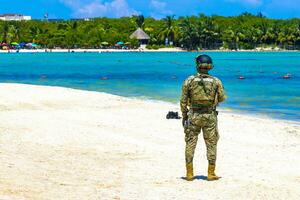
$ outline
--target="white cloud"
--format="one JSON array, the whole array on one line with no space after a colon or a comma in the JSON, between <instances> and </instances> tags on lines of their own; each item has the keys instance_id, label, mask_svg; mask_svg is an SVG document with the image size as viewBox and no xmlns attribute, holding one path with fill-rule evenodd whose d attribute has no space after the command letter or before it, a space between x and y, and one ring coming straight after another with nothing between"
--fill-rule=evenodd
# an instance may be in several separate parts
<instances>
[{"instance_id":1,"label":"white cloud","mask_svg":"<svg viewBox=\"0 0 300 200\"><path fill-rule=\"evenodd\" d=\"M111 17L118 17L129 16L138 14L139 13L129 6L126 0L114 0L107 2L109 1L95 0L59 0L63 3L72 9L73 13L73 17L104 17L102 16Z\"/></svg>"},{"instance_id":2,"label":"white cloud","mask_svg":"<svg viewBox=\"0 0 300 200\"><path fill-rule=\"evenodd\" d=\"M166 16L167 15L173 14L172 13L172 11L168 9L168 7L166 6L168 6L166 2L157 0L151 0L150 3L150 7L151 11L150 15L155 18L161 18Z\"/></svg>"},{"instance_id":3,"label":"white cloud","mask_svg":"<svg viewBox=\"0 0 300 200\"><path fill-rule=\"evenodd\" d=\"M165 3L167 2L164 2L156 0L151 0L150 3L150 7L151 7L157 10L164 10L167 4Z\"/></svg>"}]
</instances>

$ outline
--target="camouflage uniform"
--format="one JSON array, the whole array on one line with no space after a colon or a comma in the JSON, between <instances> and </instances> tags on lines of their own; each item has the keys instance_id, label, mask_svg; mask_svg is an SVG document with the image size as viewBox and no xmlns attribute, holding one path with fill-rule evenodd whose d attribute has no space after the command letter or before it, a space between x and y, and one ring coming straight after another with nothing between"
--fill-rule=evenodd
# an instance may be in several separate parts
<instances>
[{"instance_id":1,"label":"camouflage uniform","mask_svg":"<svg viewBox=\"0 0 300 200\"><path fill-rule=\"evenodd\" d=\"M193 76L191 76L187 79L185 81L183 85L181 98L180 103L183 119L187 120L184 126L186 147L185 152L186 164L192 163L195 150L198 138L199 133L203 130L203 136L206 144L207 152L207 158L210 164L214 165L216 160L217 148L217 144L219 137L218 129L217 124L217 113L215 109L218 103L225 100L225 96L223 87L222 83L218 78L211 76L206 73L202 73L200 72Z\"/></svg>"}]
</instances>

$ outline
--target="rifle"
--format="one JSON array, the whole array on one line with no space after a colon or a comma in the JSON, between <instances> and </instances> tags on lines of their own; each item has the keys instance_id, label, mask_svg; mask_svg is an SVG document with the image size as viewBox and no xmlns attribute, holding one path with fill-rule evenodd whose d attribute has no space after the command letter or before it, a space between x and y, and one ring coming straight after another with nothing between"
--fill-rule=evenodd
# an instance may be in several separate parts
<instances>
[{"instance_id":1,"label":"rifle","mask_svg":"<svg viewBox=\"0 0 300 200\"><path fill-rule=\"evenodd\" d=\"M215 92L214 102L213 107L217 114L218 116L218 111L216 111L216 110L218 103L218 87L217 85Z\"/></svg>"}]
</instances>

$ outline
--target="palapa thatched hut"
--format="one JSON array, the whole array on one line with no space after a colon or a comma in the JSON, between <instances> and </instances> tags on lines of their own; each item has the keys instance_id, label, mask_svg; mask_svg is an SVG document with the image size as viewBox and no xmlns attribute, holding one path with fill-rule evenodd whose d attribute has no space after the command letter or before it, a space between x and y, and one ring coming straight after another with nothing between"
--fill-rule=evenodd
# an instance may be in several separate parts
<instances>
[{"instance_id":1,"label":"palapa thatched hut","mask_svg":"<svg viewBox=\"0 0 300 200\"><path fill-rule=\"evenodd\" d=\"M139 40L141 46L146 45L147 45L150 39L149 35L144 32L141 28L138 28L135 32L130 35L131 40L132 39L135 38Z\"/></svg>"}]
</instances>

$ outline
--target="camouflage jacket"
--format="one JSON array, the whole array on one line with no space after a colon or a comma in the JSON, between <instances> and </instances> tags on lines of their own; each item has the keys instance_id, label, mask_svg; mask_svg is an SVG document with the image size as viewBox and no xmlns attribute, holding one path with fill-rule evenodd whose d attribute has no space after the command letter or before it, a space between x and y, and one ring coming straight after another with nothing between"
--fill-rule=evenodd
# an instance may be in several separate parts
<instances>
[{"instance_id":1,"label":"camouflage jacket","mask_svg":"<svg viewBox=\"0 0 300 200\"><path fill-rule=\"evenodd\" d=\"M221 102L225 100L225 95L223 85L221 81L217 78L207 74L203 74L197 73L197 74L189 77L185 80L182 89L182 94L180 102L181 109L183 118L187 118L187 114L190 108L201 107L201 106L206 107L210 107L212 108L217 106Z\"/></svg>"}]
</instances>

